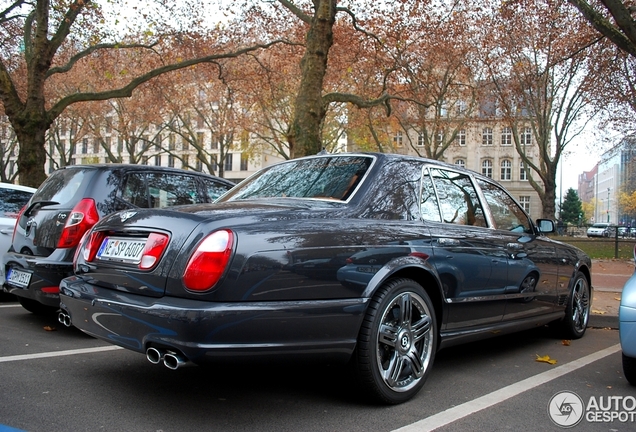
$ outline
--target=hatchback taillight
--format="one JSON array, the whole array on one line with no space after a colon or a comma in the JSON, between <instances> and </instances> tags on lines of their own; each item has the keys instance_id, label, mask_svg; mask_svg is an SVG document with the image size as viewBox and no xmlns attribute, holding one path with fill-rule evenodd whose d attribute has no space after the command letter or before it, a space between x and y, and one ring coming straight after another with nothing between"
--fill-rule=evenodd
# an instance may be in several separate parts
<instances>
[{"instance_id":1,"label":"hatchback taillight","mask_svg":"<svg viewBox=\"0 0 636 432\"><path fill-rule=\"evenodd\" d=\"M199 245L188 261L183 277L183 282L186 288L190 290L199 292L211 289L219 280L223 274L231 258L234 240L234 234L229 230L220 230L212 233L205 238Z\"/></svg>"},{"instance_id":2,"label":"hatchback taillight","mask_svg":"<svg viewBox=\"0 0 636 432\"><path fill-rule=\"evenodd\" d=\"M17 215L16 220L16 222L14 226L14 229L12 237L12 244L18 227L18 225L22 215L25 211L27 207L28 203L24 205Z\"/></svg>"},{"instance_id":3,"label":"hatchback taillight","mask_svg":"<svg viewBox=\"0 0 636 432\"><path fill-rule=\"evenodd\" d=\"M70 248L78 245L82 237L99 219L99 216L94 199L84 198L77 204L69 214L65 225L57 245L58 248Z\"/></svg>"}]
</instances>

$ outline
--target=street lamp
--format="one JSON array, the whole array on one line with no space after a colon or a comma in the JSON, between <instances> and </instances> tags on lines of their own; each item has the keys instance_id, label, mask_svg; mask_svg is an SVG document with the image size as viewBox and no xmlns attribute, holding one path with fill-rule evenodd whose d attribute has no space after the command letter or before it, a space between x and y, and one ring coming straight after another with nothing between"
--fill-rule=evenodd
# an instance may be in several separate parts
<instances>
[{"instance_id":1,"label":"street lamp","mask_svg":"<svg viewBox=\"0 0 636 432\"><path fill-rule=\"evenodd\" d=\"M608 192L608 198L607 215L607 222L610 223L610 190L609 186L607 190Z\"/></svg>"}]
</instances>

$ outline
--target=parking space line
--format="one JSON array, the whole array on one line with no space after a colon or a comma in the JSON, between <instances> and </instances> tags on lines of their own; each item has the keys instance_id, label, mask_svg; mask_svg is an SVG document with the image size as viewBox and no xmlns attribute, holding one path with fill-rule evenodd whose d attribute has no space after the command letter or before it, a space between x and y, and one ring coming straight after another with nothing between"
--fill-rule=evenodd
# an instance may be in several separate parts
<instances>
[{"instance_id":1,"label":"parking space line","mask_svg":"<svg viewBox=\"0 0 636 432\"><path fill-rule=\"evenodd\" d=\"M539 386L622 350L619 343L615 345L539 374L528 378L470 401L398 429L392 432L428 432L436 429L502 402L524 392Z\"/></svg>"},{"instance_id":2,"label":"parking space line","mask_svg":"<svg viewBox=\"0 0 636 432\"><path fill-rule=\"evenodd\" d=\"M81 354L102 352L123 349L122 347L116 346L106 346L100 347L89 348L70 350L59 351L40 353L29 354L0 357L0 363L16 361L36 359Z\"/></svg>"}]
</instances>

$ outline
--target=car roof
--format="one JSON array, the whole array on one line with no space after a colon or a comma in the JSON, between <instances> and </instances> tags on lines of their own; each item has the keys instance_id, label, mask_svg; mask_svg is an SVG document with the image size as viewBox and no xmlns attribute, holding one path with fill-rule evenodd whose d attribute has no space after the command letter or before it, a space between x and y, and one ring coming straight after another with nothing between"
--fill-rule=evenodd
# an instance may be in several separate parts
<instances>
[{"instance_id":1,"label":"car roof","mask_svg":"<svg viewBox=\"0 0 636 432\"><path fill-rule=\"evenodd\" d=\"M178 168L153 165L134 164L116 163L101 163L97 164L75 165L70 165L59 168L58 170L66 169L70 170L75 169L105 170L130 171L159 171L194 175L218 180L233 186L235 184L229 180L203 172L187 170Z\"/></svg>"},{"instance_id":2,"label":"car roof","mask_svg":"<svg viewBox=\"0 0 636 432\"><path fill-rule=\"evenodd\" d=\"M30 192L34 193L36 190L36 188L28 187L29 186L18 185L10 183L0 183L0 188L17 190L26 192Z\"/></svg>"}]
</instances>

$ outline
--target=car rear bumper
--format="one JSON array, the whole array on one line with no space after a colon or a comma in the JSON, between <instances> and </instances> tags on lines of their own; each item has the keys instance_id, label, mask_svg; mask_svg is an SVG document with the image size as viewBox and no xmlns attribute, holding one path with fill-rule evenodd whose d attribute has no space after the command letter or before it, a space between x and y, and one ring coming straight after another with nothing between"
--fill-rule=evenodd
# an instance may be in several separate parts
<instances>
[{"instance_id":1,"label":"car rear bumper","mask_svg":"<svg viewBox=\"0 0 636 432\"><path fill-rule=\"evenodd\" d=\"M20 254L13 252L7 252L3 258L3 266L6 278L3 287L5 291L20 297L31 299L48 306L55 307L59 307L59 284L62 279L73 274L72 269L72 261L65 260L66 256L59 256L58 252L55 257L36 257L29 255ZM11 269L25 272L30 274L30 279L27 286L12 284L7 280Z\"/></svg>"},{"instance_id":2,"label":"car rear bumper","mask_svg":"<svg viewBox=\"0 0 636 432\"><path fill-rule=\"evenodd\" d=\"M170 297L152 298L94 286L74 276L63 280L60 286L61 309L68 314L73 325L88 334L131 350L143 353L150 347L176 351L194 363L225 359L271 358L279 356L347 362L353 352L368 299L348 299L342 300L232 303L218 303Z\"/></svg>"}]
</instances>

